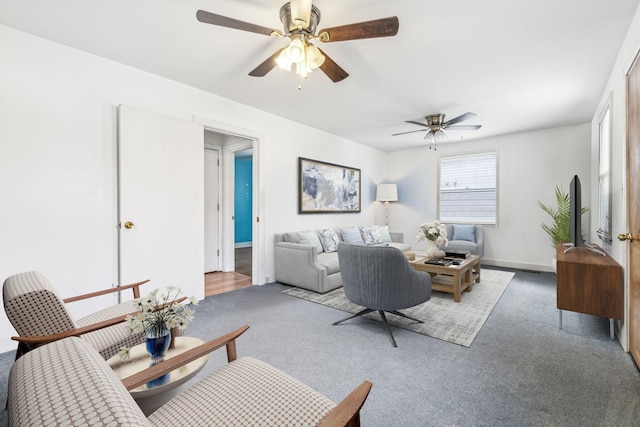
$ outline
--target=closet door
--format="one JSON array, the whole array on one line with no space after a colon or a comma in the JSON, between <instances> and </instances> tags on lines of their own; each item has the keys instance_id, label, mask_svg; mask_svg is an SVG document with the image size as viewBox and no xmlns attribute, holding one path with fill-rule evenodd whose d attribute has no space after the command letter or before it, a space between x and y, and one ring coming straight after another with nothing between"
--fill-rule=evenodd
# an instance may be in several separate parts
<instances>
[{"instance_id":1,"label":"closet door","mask_svg":"<svg viewBox=\"0 0 640 427\"><path fill-rule=\"evenodd\" d=\"M119 151L118 155L119 199L119 267L120 283L124 284L149 278L152 282L143 287L143 293L168 286L181 287L186 295L202 299L204 294L204 130L201 125L122 105L119 108Z\"/></svg>"}]
</instances>

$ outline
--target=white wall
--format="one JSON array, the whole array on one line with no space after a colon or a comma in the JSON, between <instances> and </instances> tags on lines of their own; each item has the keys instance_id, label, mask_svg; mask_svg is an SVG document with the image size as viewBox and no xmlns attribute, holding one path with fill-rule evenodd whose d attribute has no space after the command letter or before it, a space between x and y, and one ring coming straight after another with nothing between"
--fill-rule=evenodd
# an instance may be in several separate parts
<instances>
[{"instance_id":1,"label":"white wall","mask_svg":"<svg viewBox=\"0 0 640 427\"><path fill-rule=\"evenodd\" d=\"M2 199L0 220L0 280L21 271L39 270L49 278L63 297L103 288L117 282L116 106L121 103L191 121L194 116L205 117L264 136L260 142L261 186L258 190L264 205L265 275L267 281L273 279L273 233L289 230L380 222L383 217L382 207L374 201L375 185L386 176L386 153L366 147L184 85L5 27L0 25L0 154L0 184ZM298 156L362 168L362 214L298 215L297 210ZM7 338L15 332L2 311L0 315L0 352L16 348ZM74 303L71 308L74 315L78 316L94 310L90 304Z\"/></svg>"},{"instance_id":2,"label":"white wall","mask_svg":"<svg viewBox=\"0 0 640 427\"><path fill-rule=\"evenodd\" d=\"M575 173L582 178L582 204L589 207L590 157L590 126L586 124L469 141L439 144L437 151L422 148L389 153L389 181L398 183L399 201L392 204L391 229L405 232L405 239L413 248L426 249L426 243L417 243L417 227L422 222L437 219L438 177L439 156L496 151L498 156L498 225L485 227L485 250L483 263L517 268L551 271L551 260L555 252L547 234L540 227L541 222L550 223L549 218L537 205L538 199L546 204L555 204L554 187L559 184L568 192L571 179Z\"/></svg>"},{"instance_id":3,"label":"white wall","mask_svg":"<svg viewBox=\"0 0 640 427\"><path fill-rule=\"evenodd\" d=\"M591 124L592 130L591 150L593 154L591 166L592 176L592 210L597 209L597 200L598 158L599 146L598 117L609 96L612 96L612 166L611 171L612 193L612 202L611 209L613 242L605 247L606 251L621 264L626 273L630 260L628 258L628 242L619 242L615 236L628 231L627 216L627 178L626 137L626 75L640 47L640 16L638 12L639 8L636 13L623 43L621 47L602 95L601 100L596 110ZM620 329L618 337L623 348L628 351L628 331L627 322L623 322L618 325ZM625 278L625 319L628 319L629 282ZM593 214L591 226L592 239L601 244L594 233L597 228L597 217Z\"/></svg>"}]
</instances>

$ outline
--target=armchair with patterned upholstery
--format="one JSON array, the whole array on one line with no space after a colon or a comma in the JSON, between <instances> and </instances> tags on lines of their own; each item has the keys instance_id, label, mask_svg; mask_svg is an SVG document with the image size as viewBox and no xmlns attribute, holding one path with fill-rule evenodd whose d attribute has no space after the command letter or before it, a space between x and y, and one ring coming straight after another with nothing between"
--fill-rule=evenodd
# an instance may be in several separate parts
<instances>
[{"instance_id":1,"label":"armchair with patterned upholstery","mask_svg":"<svg viewBox=\"0 0 640 427\"><path fill-rule=\"evenodd\" d=\"M24 355L13 366L9 375L8 418L10 426L57 425L69 424L78 425L183 426L203 425L210 426L274 426L279 425L302 426L359 426L361 409L372 387L370 382L364 381L337 405L318 392L283 372L265 363L250 357L237 358L235 340L250 327L245 326L150 367L121 381L96 351L83 339L70 337L44 345ZM222 347L226 347L228 363L187 389L178 394L147 417L127 391L146 383Z\"/></svg>"},{"instance_id":2,"label":"armchair with patterned upholstery","mask_svg":"<svg viewBox=\"0 0 640 427\"><path fill-rule=\"evenodd\" d=\"M3 283L3 299L6 315L19 335L11 338L19 342L16 358L40 345L71 336L80 336L96 349L105 360L117 354L123 346L130 347L143 342L144 338L143 334L129 334L124 323L126 315L136 313L137 309L130 300L98 311L83 318L73 319L65 304L115 292L132 289L134 299L140 297L139 287L148 280L64 299L59 296L51 283L41 272L25 272L9 276Z\"/></svg>"}]
</instances>

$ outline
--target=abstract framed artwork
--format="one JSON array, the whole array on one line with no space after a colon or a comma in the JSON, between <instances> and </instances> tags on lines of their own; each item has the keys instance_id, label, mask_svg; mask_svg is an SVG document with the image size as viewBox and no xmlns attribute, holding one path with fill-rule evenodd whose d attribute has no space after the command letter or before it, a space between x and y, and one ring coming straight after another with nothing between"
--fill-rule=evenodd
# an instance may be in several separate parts
<instances>
[{"instance_id":1,"label":"abstract framed artwork","mask_svg":"<svg viewBox=\"0 0 640 427\"><path fill-rule=\"evenodd\" d=\"M299 157L299 213L345 213L361 211L361 173L359 169Z\"/></svg>"}]
</instances>

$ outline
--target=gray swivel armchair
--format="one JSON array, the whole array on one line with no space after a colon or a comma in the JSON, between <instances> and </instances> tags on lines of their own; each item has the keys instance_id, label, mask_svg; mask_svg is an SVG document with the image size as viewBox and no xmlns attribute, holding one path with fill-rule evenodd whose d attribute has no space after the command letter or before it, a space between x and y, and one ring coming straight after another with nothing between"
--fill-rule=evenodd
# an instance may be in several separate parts
<instances>
[{"instance_id":1,"label":"gray swivel armchair","mask_svg":"<svg viewBox=\"0 0 640 427\"><path fill-rule=\"evenodd\" d=\"M379 313L393 346L397 346L384 312L388 312L418 322L423 323L398 311L421 304L431 298L431 278L428 273L416 271L409 263L401 251L392 247L385 247L354 245L341 242L338 247L338 254L344 291L347 298L354 303L366 308L356 314L334 323L336 325L350 319L375 311Z\"/></svg>"}]
</instances>

